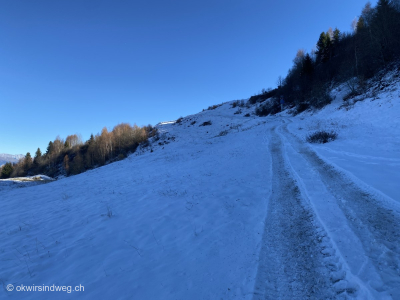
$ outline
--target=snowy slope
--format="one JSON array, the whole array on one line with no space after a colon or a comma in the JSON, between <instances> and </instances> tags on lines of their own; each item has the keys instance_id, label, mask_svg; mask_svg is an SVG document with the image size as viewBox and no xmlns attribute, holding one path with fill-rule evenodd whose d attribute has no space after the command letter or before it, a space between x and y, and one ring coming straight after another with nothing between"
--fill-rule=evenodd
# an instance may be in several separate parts
<instances>
[{"instance_id":1,"label":"snowy slope","mask_svg":"<svg viewBox=\"0 0 400 300\"><path fill-rule=\"evenodd\" d=\"M350 109L339 109L345 89L334 91L337 100L323 110L313 113L309 112L293 117L283 113L269 118L243 117L250 109L242 108L242 114L235 114L229 103L185 118L180 124L173 122L159 123L161 139L153 142L151 147L141 149L127 159L78 175L47 184L24 188L0 190L0 263L0 279L4 288L0 293L0 298L11 299L145 299L400 299L400 198L397 189L400 175L399 120L400 112L398 87L390 91L384 90L378 95L380 99L359 101ZM322 145L310 145L304 142L306 135L318 129L335 129L340 134L336 141ZM84 292L29 292L15 291L19 286L84 286ZM198 126L209 120L210 126ZM11 283L14 291L6 291Z\"/></svg>"},{"instance_id":2,"label":"snowy slope","mask_svg":"<svg viewBox=\"0 0 400 300\"><path fill-rule=\"evenodd\" d=\"M260 242L270 188L266 183L270 181L269 160L263 140L264 130L258 126L263 120L253 118L233 117L233 109L226 105L218 110L201 113L180 125L168 124L159 126L167 142L170 136L176 140L161 146L156 143L151 154L150 149L119 162L76 176L45 185L9 191L1 194L2 209L0 213L1 241L0 259L2 263L0 277L4 285L84 285L85 292L73 294L84 299L105 299L113 297L117 299L178 299L251 298ZM24 292L23 299L50 299L55 296L48 292ZM22 294L15 291L1 293L12 299L21 299ZM214 123L210 126L198 126L209 119ZM63 299L70 295L60 292L56 297ZM227 130L227 136L216 137L222 130ZM242 129L230 129L240 122ZM107 217L108 207L112 212L112 217ZM244 129L256 126L250 132ZM196 125L188 127L196 119Z\"/></svg>"},{"instance_id":3,"label":"snowy slope","mask_svg":"<svg viewBox=\"0 0 400 300\"><path fill-rule=\"evenodd\" d=\"M397 79L387 88L374 96L369 92L359 98L363 100L349 106L349 110L340 107L343 103L342 98L348 91L344 85L333 91L335 99L333 104L314 114L306 113L292 118L293 122L289 127L293 133L302 138L309 133L318 130L335 130L339 135L339 139L331 143L314 147L319 155L342 169L347 171L370 187L395 200L400 201L398 186L400 181L400 174L399 170L400 160L400 83ZM389 73L386 77L391 77Z\"/></svg>"}]
</instances>

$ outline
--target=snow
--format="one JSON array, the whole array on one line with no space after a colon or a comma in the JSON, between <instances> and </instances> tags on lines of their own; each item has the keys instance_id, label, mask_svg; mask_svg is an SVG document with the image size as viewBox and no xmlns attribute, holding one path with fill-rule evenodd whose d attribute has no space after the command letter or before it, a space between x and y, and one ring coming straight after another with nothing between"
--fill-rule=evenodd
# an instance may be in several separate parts
<instances>
[{"instance_id":1,"label":"snow","mask_svg":"<svg viewBox=\"0 0 400 300\"><path fill-rule=\"evenodd\" d=\"M48 183L15 189L16 183L0 180L0 262L0 280L3 285L0 299L71 299L69 292L29 292L7 291L7 285L20 286L84 286L84 291L71 293L77 299L294 299L315 298L398 299L400 282L400 208L398 186L400 179L400 109L398 88L391 87L372 97L358 102L347 110L342 107L345 86L334 90L335 102L320 111L303 113L293 117L284 112L275 116L262 118L243 115L254 112L254 108L242 108L242 114L236 114L230 103L183 118L181 124L173 121L158 123L161 138L125 159L82 174ZM322 145L304 143L308 134L321 129L338 131L338 140ZM209 120L210 126L198 126Z\"/></svg>"},{"instance_id":2,"label":"snow","mask_svg":"<svg viewBox=\"0 0 400 300\"><path fill-rule=\"evenodd\" d=\"M38 175L22 177L15 177L7 179L1 179L0 181L9 181L16 182L29 181L33 182L34 181L52 181L56 180L46 175L42 175L40 174Z\"/></svg>"},{"instance_id":3,"label":"snow","mask_svg":"<svg viewBox=\"0 0 400 300\"><path fill-rule=\"evenodd\" d=\"M322 129L336 131L339 135L339 139L331 143L313 146L313 149L323 158L342 170L352 175L363 183L395 201L400 201L398 188L400 180L400 105L399 96L400 85L398 81L395 87L381 93L376 97L368 97L362 101L356 102L349 112L339 108L343 103L342 98L347 92L343 85L340 92L335 90L336 98L333 104L313 115L307 113L296 116L289 126L292 132L303 139L311 132Z\"/></svg>"},{"instance_id":4,"label":"snow","mask_svg":"<svg viewBox=\"0 0 400 300\"><path fill-rule=\"evenodd\" d=\"M56 180L46 175L40 175L39 173L39 175L23 177L17 177L6 179L0 179L0 192L3 191L12 189L17 188L28 187L40 184L43 184L52 181Z\"/></svg>"},{"instance_id":5,"label":"snow","mask_svg":"<svg viewBox=\"0 0 400 300\"><path fill-rule=\"evenodd\" d=\"M182 125L169 123L160 126L160 130L166 138L174 136L176 140L160 147L156 142L152 153L147 149L118 162L78 175L44 185L7 191L0 196L3 207L1 214L2 241L0 256L2 263L0 277L6 285L10 283L14 285L85 285L85 293L75 293L73 297L92 298L128 298L133 295L138 299L172 298L177 299L191 298L206 299L218 296L226 298L251 298L259 250L257 245L262 234L269 189L264 183L270 181L268 170L268 158L262 150L262 140L255 142L249 132L229 128L239 123L245 126L255 126L264 120L258 119L232 118L233 112L228 104L222 109L203 113L190 117L198 122L193 126L188 127L192 121L184 121ZM24 299L44 299L53 295L41 292L23 294ZM198 126L210 118L214 119L212 126ZM17 299L19 295L16 291L7 293L8 297ZM257 126L252 133L262 135L263 129ZM216 137L222 130L229 130L226 136ZM65 294L56 296L62 299L69 296ZM112 211L112 216L108 218L108 208ZM254 163L249 164L249 156Z\"/></svg>"}]
</instances>

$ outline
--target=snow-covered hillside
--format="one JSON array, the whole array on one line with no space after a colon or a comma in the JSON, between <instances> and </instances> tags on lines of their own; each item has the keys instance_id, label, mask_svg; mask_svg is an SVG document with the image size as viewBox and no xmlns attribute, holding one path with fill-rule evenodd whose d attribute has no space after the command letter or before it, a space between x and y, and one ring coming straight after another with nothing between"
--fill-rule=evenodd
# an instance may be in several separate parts
<instances>
[{"instance_id":1,"label":"snow-covered hillside","mask_svg":"<svg viewBox=\"0 0 400 300\"><path fill-rule=\"evenodd\" d=\"M0 192L0 262L1 298L10 299L217 299L400 299L400 199L398 189L400 178L400 112L399 89L394 89L356 103L351 109L340 108L345 90L335 90L336 101L319 112L306 112L295 117L284 113L264 118L243 116L254 111L243 107L240 115L229 103L185 118L179 123L171 122L159 123L161 138L149 147L138 151L127 159L78 175L47 184L25 188L7 189ZM322 145L305 144L305 135L318 129L337 130L338 140ZM18 291L22 285L30 287L61 286L83 286L85 290L68 292Z\"/></svg>"}]
</instances>

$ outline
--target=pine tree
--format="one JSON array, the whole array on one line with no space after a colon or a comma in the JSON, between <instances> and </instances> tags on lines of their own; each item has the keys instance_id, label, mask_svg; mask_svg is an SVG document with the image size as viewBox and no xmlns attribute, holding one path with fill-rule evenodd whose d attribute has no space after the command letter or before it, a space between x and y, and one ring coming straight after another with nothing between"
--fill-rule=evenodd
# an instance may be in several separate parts
<instances>
[{"instance_id":1,"label":"pine tree","mask_svg":"<svg viewBox=\"0 0 400 300\"><path fill-rule=\"evenodd\" d=\"M317 55L322 55L324 51L325 47L325 44L326 36L325 32L322 32L320 35L319 39L317 43Z\"/></svg>"},{"instance_id":2,"label":"pine tree","mask_svg":"<svg viewBox=\"0 0 400 300\"><path fill-rule=\"evenodd\" d=\"M89 145L93 144L94 140L94 137L92 133L91 135L88 141L87 140L88 145Z\"/></svg>"},{"instance_id":3,"label":"pine tree","mask_svg":"<svg viewBox=\"0 0 400 300\"><path fill-rule=\"evenodd\" d=\"M41 148L38 148L35 153L34 161L35 160L40 159L42 157L42 153L40 149Z\"/></svg>"},{"instance_id":4,"label":"pine tree","mask_svg":"<svg viewBox=\"0 0 400 300\"><path fill-rule=\"evenodd\" d=\"M38 168L42 161L42 154L40 148L38 148L35 153L35 155L33 161L33 166L34 168ZM39 170L35 170L36 173Z\"/></svg>"},{"instance_id":5,"label":"pine tree","mask_svg":"<svg viewBox=\"0 0 400 300\"><path fill-rule=\"evenodd\" d=\"M11 175L14 169L11 163L9 163L11 162L7 163L2 167L1 172L1 178L10 178Z\"/></svg>"},{"instance_id":6,"label":"pine tree","mask_svg":"<svg viewBox=\"0 0 400 300\"><path fill-rule=\"evenodd\" d=\"M25 154L24 163L24 171L27 172L32 166L32 162L33 164L32 158L30 152L27 152L26 156Z\"/></svg>"},{"instance_id":7,"label":"pine tree","mask_svg":"<svg viewBox=\"0 0 400 300\"><path fill-rule=\"evenodd\" d=\"M51 154L54 150L54 146L52 141L50 141L47 147L46 154L45 154L47 157L51 155Z\"/></svg>"},{"instance_id":8,"label":"pine tree","mask_svg":"<svg viewBox=\"0 0 400 300\"><path fill-rule=\"evenodd\" d=\"M338 28L334 28L336 29L333 32L331 41L332 45L331 50L331 58L335 57L339 51L338 50L340 44L341 34L340 30Z\"/></svg>"},{"instance_id":9,"label":"pine tree","mask_svg":"<svg viewBox=\"0 0 400 300\"><path fill-rule=\"evenodd\" d=\"M376 6L374 15L371 22L372 34L379 43L379 50L381 53L381 61L385 64L393 59L393 57L397 56L400 49L400 45L399 41L400 37L400 14L391 3L387 0L379 0Z\"/></svg>"},{"instance_id":10,"label":"pine tree","mask_svg":"<svg viewBox=\"0 0 400 300\"><path fill-rule=\"evenodd\" d=\"M358 32L363 29L365 28L365 22L363 17L362 16L358 19L357 26L357 32Z\"/></svg>"},{"instance_id":11,"label":"pine tree","mask_svg":"<svg viewBox=\"0 0 400 300\"><path fill-rule=\"evenodd\" d=\"M305 56L303 64L303 68L302 73L303 74L309 79L313 74L314 70L314 64L310 55L310 54L307 53Z\"/></svg>"},{"instance_id":12,"label":"pine tree","mask_svg":"<svg viewBox=\"0 0 400 300\"><path fill-rule=\"evenodd\" d=\"M95 144L96 142L94 137L92 133L88 141L86 142L88 146L87 151L85 155L85 167L90 168L95 164L94 158L95 152L95 148L96 150Z\"/></svg>"},{"instance_id":13,"label":"pine tree","mask_svg":"<svg viewBox=\"0 0 400 300\"><path fill-rule=\"evenodd\" d=\"M333 33L333 41L332 41L334 45L338 45L340 41L341 32L339 32L341 31L337 28L336 27Z\"/></svg>"},{"instance_id":14,"label":"pine tree","mask_svg":"<svg viewBox=\"0 0 400 300\"><path fill-rule=\"evenodd\" d=\"M320 62L327 62L329 59L331 55L331 51L332 43L329 33L322 32L320 35L320 37L317 43L317 60Z\"/></svg>"}]
</instances>

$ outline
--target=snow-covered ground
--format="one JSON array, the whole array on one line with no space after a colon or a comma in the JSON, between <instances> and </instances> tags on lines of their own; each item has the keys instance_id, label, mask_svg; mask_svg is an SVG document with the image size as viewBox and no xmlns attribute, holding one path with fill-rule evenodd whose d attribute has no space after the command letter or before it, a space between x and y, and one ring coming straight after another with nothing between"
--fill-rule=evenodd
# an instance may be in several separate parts
<instances>
[{"instance_id":1,"label":"snow-covered ground","mask_svg":"<svg viewBox=\"0 0 400 300\"><path fill-rule=\"evenodd\" d=\"M255 109L242 108L242 114L233 114L239 109L227 104L184 118L181 123L165 122L158 125L162 137L150 147L138 151L127 159L78 175L46 184L23 188L0 190L0 281L4 288L0 293L0 298L15 299L208 299L400 299L400 200L398 188L400 180L400 113L399 88L380 92L379 99L359 101L350 110L340 108L345 91L334 91L337 100L319 112L306 112L295 117L284 113L265 118L243 117ZM318 129L337 130L339 139L324 145L305 144L305 136ZM22 286L83 286L85 291L59 292L31 292L17 291ZM208 121L211 125L199 126Z\"/></svg>"},{"instance_id":2,"label":"snow-covered ground","mask_svg":"<svg viewBox=\"0 0 400 300\"><path fill-rule=\"evenodd\" d=\"M40 184L44 184L56 180L46 175L36 175L34 176L21 177L17 177L6 179L0 179L0 192L4 192L6 190L12 190L10 189L29 187Z\"/></svg>"}]
</instances>

